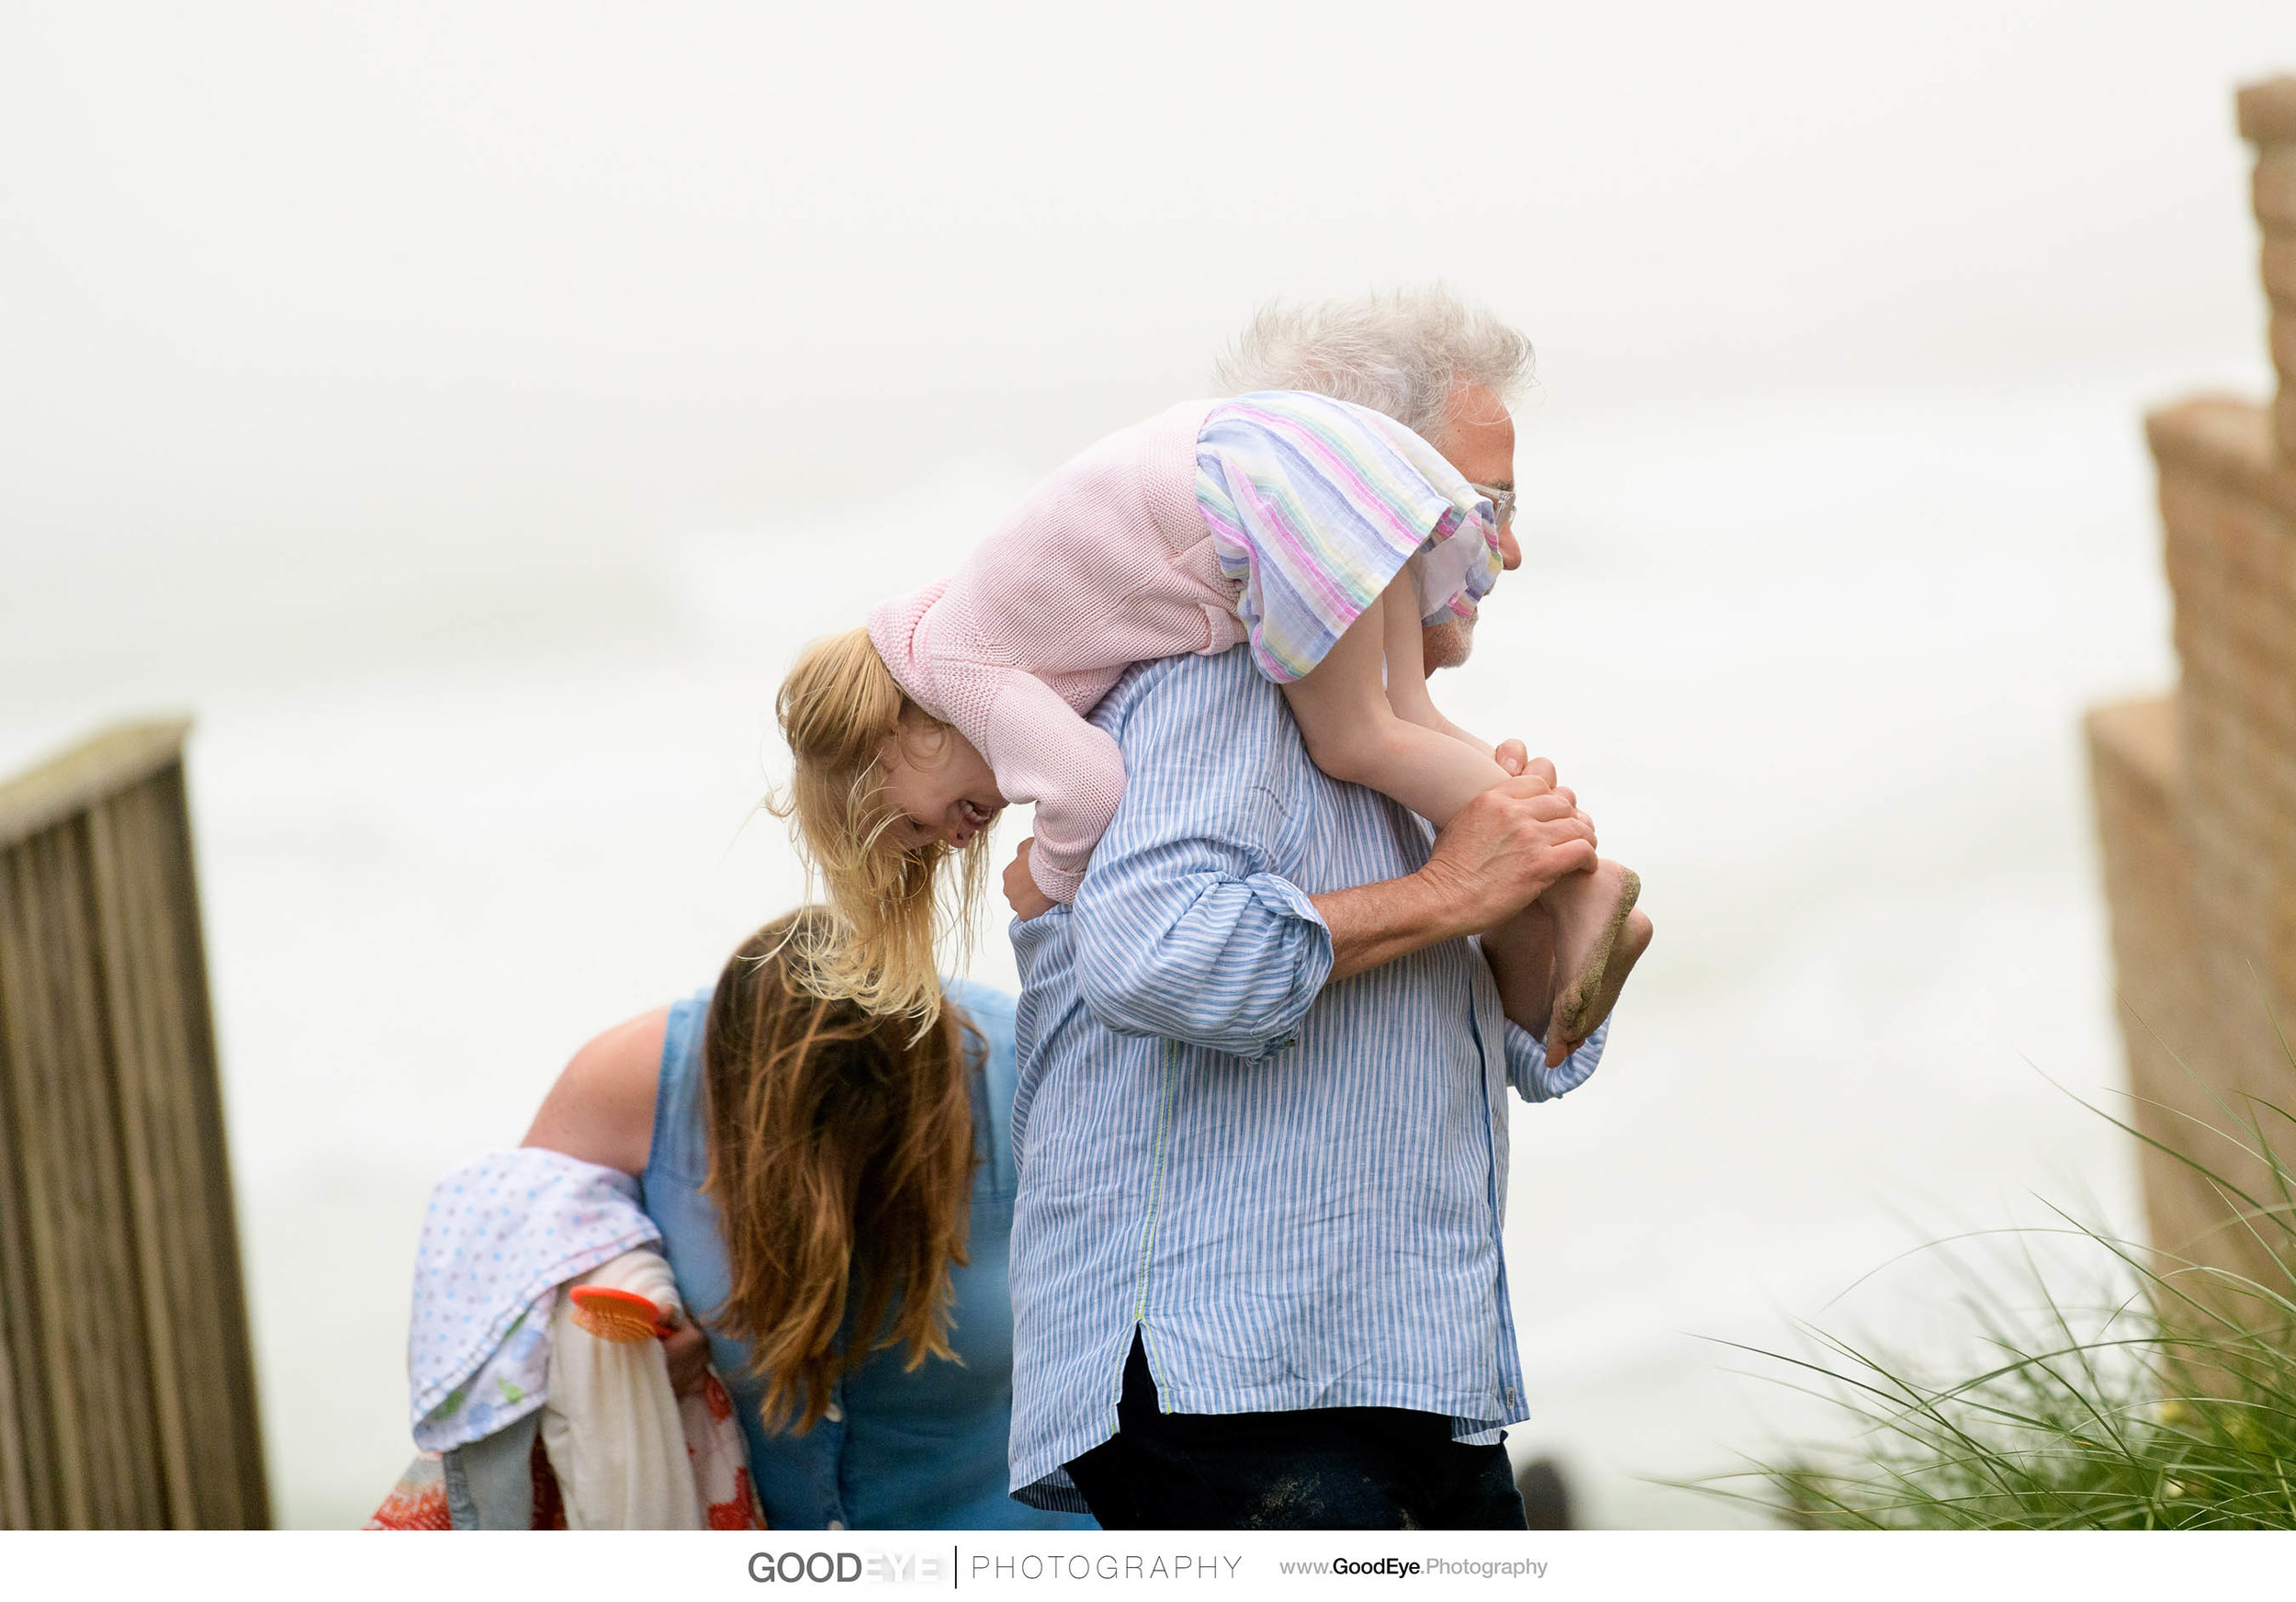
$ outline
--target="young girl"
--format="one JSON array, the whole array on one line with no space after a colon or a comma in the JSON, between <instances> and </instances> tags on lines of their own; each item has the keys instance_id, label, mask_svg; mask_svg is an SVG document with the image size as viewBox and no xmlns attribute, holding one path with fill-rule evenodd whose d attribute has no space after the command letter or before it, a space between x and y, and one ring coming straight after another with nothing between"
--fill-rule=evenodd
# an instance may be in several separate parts
<instances>
[{"instance_id":1,"label":"young girl","mask_svg":"<svg viewBox=\"0 0 2296 1602\"><path fill-rule=\"evenodd\" d=\"M1187 653L1217 654L1247 640L1257 667L1284 691L1312 760L1324 773L1380 791L1441 827L1477 794L1508 778L1488 745L1442 717L1426 694L1422 626L1470 613L1502 568L1494 499L1512 496L1469 484L1428 443L1383 414L1319 395L1285 391L1183 404L1093 446L1042 483L953 576L878 607L866 627L811 646L782 685L778 711L796 763L786 811L849 927L845 950L815 958L833 984L871 1010L929 1018L935 985L933 877L951 852L963 860L959 927L985 872L974 842L1007 801L1034 801L1033 890L1015 898L1022 918L1071 900L1125 784L1117 744L1084 719L1131 662ZM1547 1044L1554 1062L1586 1037L1614 945L1639 889L1636 874L1608 862L1557 883L1536 905L1554 923L1555 991Z\"/></svg>"}]
</instances>

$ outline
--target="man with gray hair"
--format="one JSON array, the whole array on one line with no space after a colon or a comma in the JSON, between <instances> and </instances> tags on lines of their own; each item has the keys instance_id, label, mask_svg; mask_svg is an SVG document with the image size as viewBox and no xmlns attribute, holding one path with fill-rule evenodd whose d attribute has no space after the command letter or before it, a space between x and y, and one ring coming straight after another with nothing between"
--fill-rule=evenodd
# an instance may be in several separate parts
<instances>
[{"instance_id":1,"label":"man with gray hair","mask_svg":"<svg viewBox=\"0 0 2296 1602\"><path fill-rule=\"evenodd\" d=\"M1530 379L1534 350L1526 335L1441 287L1415 291L1392 291L1295 308L1277 302L1261 309L1214 367L1215 391L1223 394L1290 389L1327 395L1392 417L1437 447L1471 483L1499 490L1508 497L1500 529L1508 570L1519 566L1520 553L1512 526L1514 433L1507 404ZM1427 630L1427 671L1459 666L1469 656L1476 620L1471 614Z\"/></svg>"},{"instance_id":2,"label":"man with gray hair","mask_svg":"<svg viewBox=\"0 0 2296 1602\"><path fill-rule=\"evenodd\" d=\"M1537 1102L1576 1089L1601 1058L1607 1021L1553 1067L1540 1046L1552 987L1551 953L1520 912L1562 877L1594 863L1594 829L1547 764L1501 748L1514 779L1474 799L1438 833L1384 795L1325 777L1311 761L1280 693L1239 649L1134 667L1091 715L1122 750L1128 788L1072 905L1018 924L1019 1079L1014 1116L1019 1170L1010 1273L1014 1312L1013 1493L1032 1505L1091 1511L1109 1528L1522 1528L1501 1431L1525 1413L1501 1238L1509 1153L1507 1089ZM1513 425L1504 402L1528 369L1528 342L1487 314L1437 290L1262 312L1221 366L1225 389L1307 389L1375 408L1409 424L1498 503L1503 566L1514 569ZM1648 919L1632 913L1604 986L1604 1012L1650 936ZM1472 615L1424 631L1429 670L1466 659Z\"/></svg>"}]
</instances>

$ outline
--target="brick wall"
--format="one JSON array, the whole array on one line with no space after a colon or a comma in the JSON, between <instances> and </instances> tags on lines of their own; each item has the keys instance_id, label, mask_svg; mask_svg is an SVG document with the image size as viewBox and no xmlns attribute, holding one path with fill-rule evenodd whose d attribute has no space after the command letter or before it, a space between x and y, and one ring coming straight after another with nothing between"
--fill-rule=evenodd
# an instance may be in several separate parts
<instances>
[{"instance_id":1,"label":"brick wall","mask_svg":"<svg viewBox=\"0 0 2296 1602\"><path fill-rule=\"evenodd\" d=\"M2172 698L2098 709L2088 723L2122 1022L2142 1132L2213 1168L2263 1203L2280 1202L2266 1164L2201 1123L2236 1131L2257 1096L2296 1113L2296 1073L2275 1023L2296 1032L2296 77L2242 90L2238 125L2258 150L2253 189L2279 391L2270 407L2221 398L2187 400L2153 414L2146 431L2155 462L2182 682ZM2144 1172L2155 1245L2201 1261L2253 1272L2261 1248L2254 1232L2235 1221L2241 1205L2170 1156L2148 1150ZM2263 1113L2279 1153L2296 1167L2296 1126Z\"/></svg>"}]
</instances>

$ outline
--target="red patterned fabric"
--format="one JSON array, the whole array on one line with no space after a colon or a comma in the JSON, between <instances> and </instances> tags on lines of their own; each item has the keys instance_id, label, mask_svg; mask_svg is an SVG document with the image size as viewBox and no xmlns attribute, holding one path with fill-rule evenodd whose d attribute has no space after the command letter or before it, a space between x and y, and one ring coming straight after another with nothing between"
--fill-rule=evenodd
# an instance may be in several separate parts
<instances>
[{"instance_id":1,"label":"red patterned fabric","mask_svg":"<svg viewBox=\"0 0 2296 1602\"><path fill-rule=\"evenodd\" d=\"M420 1454L363 1529L373 1530L448 1530L453 1528L440 1455L427 1452Z\"/></svg>"},{"instance_id":2,"label":"red patterned fabric","mask_svg":"<svg viewBox=\"0 0 2296 1602\"><path fill-rule=\"evenodd\" d=\"M706 1528L720 1529L767 1529L746 1464L746 1450L729 1393L715 1371L708 1371L698 1392L682 1399L679 1407Z\"/></svg>"},{"instance_id":3,"label":"red patterned fabric","mask_svg":"<svg viewBox=\"0 0 2296 1602\"><path fill-rule=\"evenodd\" d=\"M735 1496L728 1501L710 1504L705 1512L708 1527L714 1529L760 1529L767 1528L751 1487L748 1472L745 1468L735 1471Z\"/></svg>"}]
</instances>

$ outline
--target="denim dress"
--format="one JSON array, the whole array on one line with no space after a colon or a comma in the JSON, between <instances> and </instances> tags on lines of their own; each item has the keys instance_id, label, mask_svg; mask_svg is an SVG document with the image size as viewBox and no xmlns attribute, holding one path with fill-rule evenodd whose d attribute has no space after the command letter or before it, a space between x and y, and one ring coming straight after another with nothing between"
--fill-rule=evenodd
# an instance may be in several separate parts
<instances>
[{"instance_id":1,"label":"denim dress","mask_svg":"<svg viewBox=\"0 0 2296 1602\"><path fill-rule=\"evenodd\" d=\"M1015 1081L1013 999L990 987L952 982L946 992L975 1027L974 1090L977 1161L970 1202L969 1263L951 1269L954 1298L950 1342L961 1363L933 1358L908 1372L900 1348L876 1352L838 1383L826 1416L808 1433L767 1432L760 1411L765 1385L749 1372L750 1347L712 1328L709 1315L729 1293L730 1273L714 1205L702 1190L707 1169L702 1045L710 991L672 1005L665 1038L651 1151L641 1182L642 1204L659 1228L683 1298L709 1335L712 1360L731 1391L748 1444L752 1474L768 1522L778 1529L1097 1529L1086 1517L1031 1509L1007 1495L1007 1458L1011 1402L1011 1316L1007 1278L1016 1179L1009 1131Z\"/></svg>"}]
</instances>

